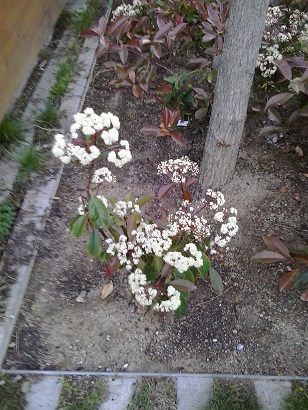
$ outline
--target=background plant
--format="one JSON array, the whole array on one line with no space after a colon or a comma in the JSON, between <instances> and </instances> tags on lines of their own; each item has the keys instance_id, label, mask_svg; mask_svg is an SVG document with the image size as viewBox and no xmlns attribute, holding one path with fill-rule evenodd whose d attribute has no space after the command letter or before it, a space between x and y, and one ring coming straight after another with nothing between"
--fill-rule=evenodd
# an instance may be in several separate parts
<instances>
[{"instance_id":1,"label":"background plant","mask_svg":"<svg viewBox=\"0 0 308 410\"><path fill-rule=\"evenodd\" d=\"M292 266L281 278L279 282L279 287L280 291L289 291L291 288L296 289L306 287L308 283L308 247L304 245L296 245L288 247L278 237L272 236L266 236L262 239L271 250L269 251L263 251L252 257L253 261L264 263L286 263ZM308 301L308 292L307 290L299 297L304 301Z\"/></svg>"}]
</instances>

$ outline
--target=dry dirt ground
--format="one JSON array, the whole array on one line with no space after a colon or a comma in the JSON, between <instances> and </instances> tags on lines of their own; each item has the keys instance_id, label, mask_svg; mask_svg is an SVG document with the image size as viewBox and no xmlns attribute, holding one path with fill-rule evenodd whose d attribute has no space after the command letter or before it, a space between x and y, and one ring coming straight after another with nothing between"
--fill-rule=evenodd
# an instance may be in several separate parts
<instances>
[{"instance_id":1,"label":"dry dirt ground","mask_svg":"<svg viewBox=\"0 0 308 410\"><path fill-rule=\"evenodd\" d=\"M154 316L144 315L130 299L125 272L119 272L114 279L115 291L105 300L100 299L100 291L106 280L101 263L84 255L85 240L78 240L71 235L68 226L76 212L79 197L84 189L85 175L83 170L72 165L66 166L41 243L40 249L5 365L7 368L134 371L144 371L308 375L308 359L307 304L299 299L300 292L279 293L277 282L286 268L281 265L262 265L254 263L249 259L257 252L266 249L260 236L274 234L289 242L307 243L308 229L307 164L307 143L298 136L285 137L272 144L256 136L265 119L261 112L251 112L248 117L235 175L224 190L228 205L238 209L240 231L224 264L215 268L221 273L225 287L223 294L218 297L212 290L208 280L197 282L197 289L189 298L189 311L171 325ZM85 107L93 107L96 112L110 111L119 116L121 123L120 138L129 140L134 161L117 171L117 183L106 189L105 196L111 195L120 199L131 191L137 195L154 192L167 181L156 175L156 168L160 161L187 155L196 162L201 162L204 136L187 136L188 146L181 147L168 138L159 138L142 135L139 130L147 124L157 125L160 121L160 104L137 100L127 90L117 106L113 99L113 89L108 85L110 73L97 68L96 75L86 99ZM160 217L167 205L166 200L161 205L155 200L146 210L151 217ZM302 158L296 157L294 149L299 144L305 152ZM83 304L75 300L83 290L87 294Z\"/></svg>"}]
</instances>

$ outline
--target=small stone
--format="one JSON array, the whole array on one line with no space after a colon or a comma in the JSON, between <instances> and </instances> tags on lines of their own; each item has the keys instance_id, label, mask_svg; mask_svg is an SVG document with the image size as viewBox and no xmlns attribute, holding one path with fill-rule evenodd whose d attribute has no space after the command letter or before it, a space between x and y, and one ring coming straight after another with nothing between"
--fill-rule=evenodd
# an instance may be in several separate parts
<instances>
[{"instance_id":1,"label":"small stone","mask_svg":"<svg viewBox=\"0 0 308 410\"><path fill-rule=\"evenodd\" d=\"M82 290L78 296L77 295L76 301L80 303L84 303L85 302L85 298L87 294L87 293L84 289L83 292Z\"/></svg>"},{"instance_id":2,"label":"small stone","mask_svg":"<svg viewBox=\"0 0 308 410\"><path fill-rule=\"evenodd\" d=\"M236 348L238 349L236 350L242 351L244 349L244 345L239 343Z\"/></svg>"},{"instance_id":3,"label":"small stone","mask_svg":"<svg viewBox=\"0 0 308 410\"><path fill-rule=\"evenodd\" d=\"M128 367L128 363L126 363L123 365L123 369L126 369Z\"/></svg>"},{"instance_id":4,"label":"small stone","mask_svg":"<svg viewBox=\"0 0 308 410\"><path fill-rule=\"evenodd\" d=\"M21 385L21 392L25 394L26 393L27 393L30 387L30 383L27 381L23 381Z\"/></svg>"},{"instance_id":5,"label":"small stone","mask_svg":"<svg viewBox=\"0 0 308 410\"><path fill-rule=\"evenodd\" d=\"M9 344L9 348L15 348L16 347L16 343L12 342Z\"/></svg>"},{"instance_id":6,"label":"small stone","mask_svg":"<svg viewBox=\"0 0 308 410\"><path fill-rule=\"evenodd\" d=\"M218 339L214 338L213 341L213 342L217 342Z\"/></svg>"},{"instance_id":7,"label":"small stone","mask_svg":"<svg viewBox=\"0 0 308 410\"><path fill-rule=\"evenodd\" d=\"M237 334L238 333L236 329L233 329L232 332L233 334Z\"/></svg>"}]
</instances>

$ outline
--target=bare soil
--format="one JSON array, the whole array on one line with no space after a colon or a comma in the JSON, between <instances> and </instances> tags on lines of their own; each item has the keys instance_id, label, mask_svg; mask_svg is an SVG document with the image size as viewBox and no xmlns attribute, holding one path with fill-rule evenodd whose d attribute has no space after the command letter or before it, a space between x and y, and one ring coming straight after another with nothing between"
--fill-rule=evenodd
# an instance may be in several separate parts
<instances>
[{"instance_id":1,"label":"bare soil","mask_svg":"<svg viewBox=\"0 0 308 410\"><path fill-rule=\"evenodd\" d=\"M75 216L79 197L83 191L85 180L84 170L72 165L66 166L46 228L13 339L5 363L6 368L86 370L183 372L308 375L308 360L307 304L299 299L300 291L280 293L277 284L285 269L283 265L260 265L249 260L255 253L265 249L261 236L275 234L287 242L307 243L308 224L307 167L308 145L299 135L286 136L273 145L257 135L267 118L260 112L249 112L235 174L223 191L228 205L238 208L240 230L224 263L214 267L221 273L225 287L223 294L219 296L213 292L208 280L197 282L197 289L189 298L189 311L171 324L154 316L146 315L131 301L125 271L118 272L114 279L115 291L105 300L101 299L100 292L107 279L104 275L102 264L85 256L85 240L78 240L72 236L68 228L70 220ZM137 99L127 90L116 105L114 100L113 90L108 84L111 73L98 66L84 107L93 107L96 112L111 112L119 116L121 123L120 138L129 140L134 160L122 169L114 169L118 181L107 188L105 194L121 199L132 190L137 195L154 192L167 181L156 174L157 165L164 160L187 156L200 164L205 136L186 136L189 143L185 146L179 146L170 139L145 136L138 132L144 125L160 123L161 104ZM166 198L161 205L156 199L145 211L153 218L160 217L168 206ZM298 145L305 151L302 158L296 157L294 149ZM87 293L83 304L75 300L82 290Z\"/></svg>"}]
</instances>

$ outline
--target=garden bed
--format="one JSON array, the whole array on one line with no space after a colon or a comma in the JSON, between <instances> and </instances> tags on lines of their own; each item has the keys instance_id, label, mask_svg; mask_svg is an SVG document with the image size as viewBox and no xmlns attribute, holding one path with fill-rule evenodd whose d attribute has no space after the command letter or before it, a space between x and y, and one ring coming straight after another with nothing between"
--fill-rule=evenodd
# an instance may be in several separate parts
<instances>
[{"instance_id":1,"label":"garden bed","mask_svg":"<svg viewBox=\"0 0 308 410\"><path fill-rule=\"evenodd\" d=\"M275 234L287 241L302 241L307 235L307 179L304 175L307 171L305 146L298 136L289 141L286 137L275 144L268 144L265 139L256 137L264 119L261 113L251 113L248 117L235 175L224 191L228 206L237 207L240 230L228 256L220 266L215 266L222 276L225 290L221 296L214 293L208 280L197 282L197 288L189 299L189 311L171 324L155 316L145 314L131 301L125 271L114 277L114 292L104 301L99 294L106 281L102 264L84 255L84 241L75 239L69 231L68 226L78 207L78 198L83 192L85 177L83 169L70 165L66 166L50 215L14 336L7 355L5 366L11 368L47 369L157 371L184 372L307 375L307 306L299 297L300 292L279 293L277 282L285 269L280 265L260 265L250 261L251 256L265 248L261 235ZM108 73L99 71L98 67L84 107L91 107L97 112L110 111L118 116L121 123L120 138L129 140L134 160L122 168L116 170L117 182L108 187L105 196L111 195L120 199L131 191L137 195L154 192L165 182L156 172L157 165L164 160L188 155L191 160L200 163L204 141L204 137L187 138L189 143L183 147L176 144L170 139L145 136L138 131L147 124L158 124L160 113L160 105L136 99L128 91L116 106L113 97L113 90L108 84ZM147 207L146 213L155 219L168 208L168 199L163 199L161 207L156 200ZM293 148L299 144L304 148L304 158L297 158ZM75 300L83 290L85 295L84 304Z\"/></svg>"}]
</instances>

